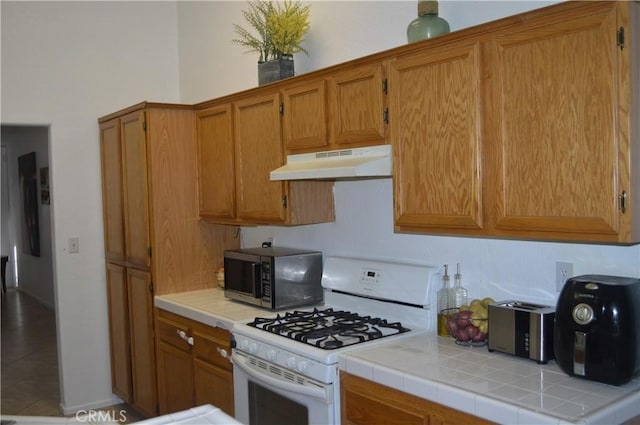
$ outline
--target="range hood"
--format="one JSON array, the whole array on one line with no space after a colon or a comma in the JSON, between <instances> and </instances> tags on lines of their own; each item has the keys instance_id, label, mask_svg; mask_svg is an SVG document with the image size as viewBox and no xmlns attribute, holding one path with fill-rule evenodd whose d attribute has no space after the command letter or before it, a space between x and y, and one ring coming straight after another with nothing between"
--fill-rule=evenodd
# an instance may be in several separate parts
<instances>
[{"instance_id":1,"label":"range hood","mask_svg":"<svg viewBox=\"0 0 640 425\"><path fill-rule=\"evenodd\" d=\"M270 180L274 181L287 180L343 179L371 178L376 177L391 177L392 167L391 145L386 145L319 152L304 154L287 155L287 164L270 172Z\"/></svg>"}]
</instances>

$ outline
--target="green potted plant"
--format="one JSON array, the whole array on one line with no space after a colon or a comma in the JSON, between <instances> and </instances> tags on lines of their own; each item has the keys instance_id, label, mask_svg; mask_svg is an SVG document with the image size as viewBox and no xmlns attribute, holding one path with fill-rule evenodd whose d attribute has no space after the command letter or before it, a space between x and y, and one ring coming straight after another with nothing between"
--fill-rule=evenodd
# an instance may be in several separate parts
<instances>
[{"instance_id":1,"label":"green potted plant","mask_svg":"<svg viewBox=\"0 0 640 425\"><path fill-rule=\"evenodd\" d=\"M258 63L259 85L264 84L294 75L293 54L301 52L308 53L301 45L304 41L304 37L309 29L309 23L310 5L302 6L299 1L286 0L275 4L271 1L257 0L251 0L248 9L243 11L243 15L253 32L234 23L235 32L238 37L231 41L247 48L247 53L255 53L259 55Z\"/></svg>"}]
</instances>

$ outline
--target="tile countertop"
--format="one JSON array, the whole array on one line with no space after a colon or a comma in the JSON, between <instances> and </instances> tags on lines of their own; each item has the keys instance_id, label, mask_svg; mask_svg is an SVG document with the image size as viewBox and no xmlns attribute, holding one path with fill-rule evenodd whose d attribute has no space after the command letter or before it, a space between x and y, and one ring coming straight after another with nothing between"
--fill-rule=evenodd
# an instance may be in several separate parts
<instances>
[{"instance_id":1,"label":"tile countertop","mask_svg":"<svg viewBox=\"0 0 640 425\"><path fill-rule=\"evenodd\" d=\"M452 338L439 337L434 334L426 333L403 339L397 342L349 351L340 356L340 369L349 373L488 420L504 424L618 424L640 415L640 377L625 385L618 387L568 376L561 371L553 360L546 365L539 365L534 361L496 352L490 353L486 347L465 347L457 345Z\"/></svg>"},{"instance_id":2,"label":"tile countertop","mask_svg":"<svg viewBox=\"0 0 640 425\"><path fill-rule=\"evenodd\" d=\"M159 308L182 316L210 326L220 327L231 331L234 322L250 320L258 316L265 316L274 314L268 310L241 303L225 298L223 288L208 289L154 296L154 305Z\"/></svg>"},{"instance_id":3,"label":"tile countertop","mask_svg":"<svg viewBox=\"0 0 640 425\"><path fill-rule=\"evenodd\" d=\"M546 365L539 365L533 361L495 352L490 354L485 347L463 347L456 345L452 338L443 338L427 332L397 341L349 351L340 356L340 369L363 378L496 422L506 424L617 424L640 415L640 377L621 387L612 386L570 377L563 373L552 360ZM157 307L208 325L221 327L231 331L234 323L250 320L257 316L270 315L270 311L226 299L222 288L202 290L155 296L154 303Z\"/></svg>"}]
</instances>

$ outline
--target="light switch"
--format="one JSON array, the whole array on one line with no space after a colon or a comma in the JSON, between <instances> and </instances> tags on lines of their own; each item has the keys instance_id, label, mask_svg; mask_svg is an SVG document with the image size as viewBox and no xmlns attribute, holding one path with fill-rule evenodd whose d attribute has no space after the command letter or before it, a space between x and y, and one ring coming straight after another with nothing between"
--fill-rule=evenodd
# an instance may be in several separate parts
<instances>
[{"instance_id":1,"label":"light switch","mask_svg":"<svg viewBox=\"0 0 640 425\"><path fill-rule=\"evenodd\" d=\"M75 253L79 253L79 238L77 237L70 237L68 241L68 249L70 254Z\"/></svg>"}]
</instances>

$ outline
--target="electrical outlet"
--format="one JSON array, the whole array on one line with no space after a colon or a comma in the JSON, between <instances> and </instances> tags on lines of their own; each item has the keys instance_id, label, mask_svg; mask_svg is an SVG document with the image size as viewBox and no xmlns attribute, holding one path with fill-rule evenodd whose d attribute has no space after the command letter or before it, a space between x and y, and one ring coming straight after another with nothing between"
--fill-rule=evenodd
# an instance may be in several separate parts
<instances>
[{"instance_id":1,"label":"electrical outlet","mask_svg":"<svg viewBox=\"0 0 640 425\"><path fill-rule=\"evenodd\" d=\"M573 263L563 262L558 261L556 264L556 288L557 292L561 291L567 279L573 276Z\"/></svg>"},{"instance_id":2,"label":"electrical outlet","mask_svg":"<svg viewBox=\"0 0 640 425\"><path fill-rule=\"evenodd\" d=\"M77 237L70 237L68 241L68 245L69 253L79 253L79 238Z\"/></svg>"}]
</instances>

